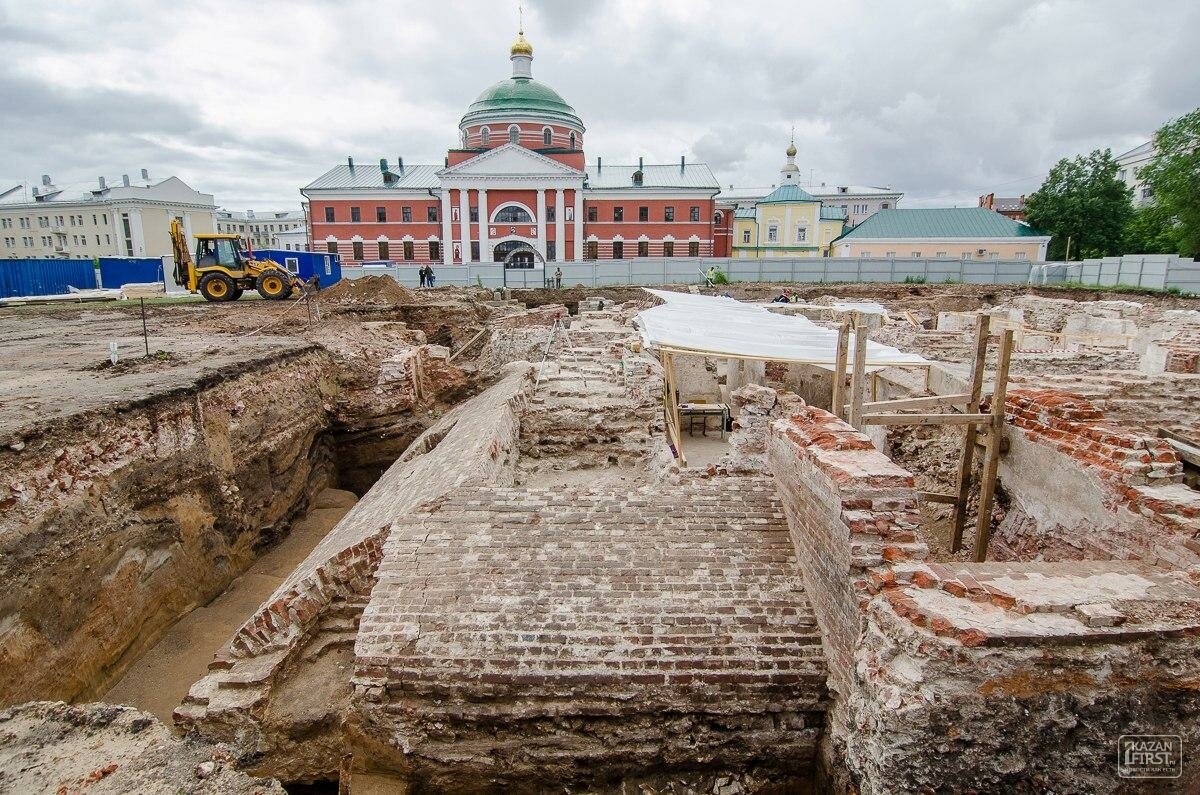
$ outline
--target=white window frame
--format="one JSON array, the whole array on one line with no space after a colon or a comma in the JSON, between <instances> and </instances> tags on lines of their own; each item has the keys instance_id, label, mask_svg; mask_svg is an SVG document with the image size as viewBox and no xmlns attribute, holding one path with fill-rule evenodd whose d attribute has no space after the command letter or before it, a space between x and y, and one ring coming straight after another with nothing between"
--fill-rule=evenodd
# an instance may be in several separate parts
<instances>
[{"instance_id":1,"label":"white window frame","mask_svg":"<svg viewBox=\"0 0 1200 795\"><path fill-rule=\"evenodd\" d=\"M767 243L778 243L779 231L779 227L777 223L768 224L767 233Z\"/></svg>"}]
</instances>

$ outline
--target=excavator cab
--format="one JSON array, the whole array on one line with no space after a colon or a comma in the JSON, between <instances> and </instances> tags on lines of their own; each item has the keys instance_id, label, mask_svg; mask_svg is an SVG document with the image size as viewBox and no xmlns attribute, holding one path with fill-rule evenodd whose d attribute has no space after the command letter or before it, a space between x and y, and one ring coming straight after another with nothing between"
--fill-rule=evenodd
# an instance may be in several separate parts
<instances>
[{"instance_id":1,"label":"excavator cab","mask_svg":"<svg viewBox=\"0 0 1200 795\"><path fill-rule=\"evenodd\" d=\"M243 248L241 237L231 234L197 234L194 260L186 245L186 239L181 222L177 219L172 221L170 230L175 261L175 282L194 293L198 292L208 301L229 301L239 299L246 290L256 290L264 298L271 300L285 300L303 286L301 281L277 263L268 259L257 260Z\"/></svg>"}]
</instances>

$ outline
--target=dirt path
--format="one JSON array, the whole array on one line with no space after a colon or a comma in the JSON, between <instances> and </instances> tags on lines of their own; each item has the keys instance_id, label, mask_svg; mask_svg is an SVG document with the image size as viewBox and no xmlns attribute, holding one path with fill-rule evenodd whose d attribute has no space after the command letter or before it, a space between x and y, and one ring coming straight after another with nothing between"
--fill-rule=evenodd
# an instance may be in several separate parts
<instances>
[{"instance_id":1,"label":"dirt path","mask_svg":"<svg viewBox=\"0 0 1200 795\"><path fill-rule=\"evenodd\" d=\"M173 712L187 693L190 686L204 675L213 655L353 506L357 499L351 492L327 488L314 499L312 511L295 523L290 534L277 546L257 561L218 598L184 616L165 633L158 643L129 668L124 677L100 700L111 703L131 705L151 713L171 726Z\"/></svg>"}]
</instances>

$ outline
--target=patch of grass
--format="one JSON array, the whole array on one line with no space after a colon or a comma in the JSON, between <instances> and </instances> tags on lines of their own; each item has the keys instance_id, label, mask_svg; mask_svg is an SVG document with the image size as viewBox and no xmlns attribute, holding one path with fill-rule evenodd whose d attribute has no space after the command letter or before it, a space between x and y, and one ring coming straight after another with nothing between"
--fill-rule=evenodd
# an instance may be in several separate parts
<instances>
[{"instance_id":1,"label":"patch of grass","mask_svg":"<svg viewBox=\"0 0 1200 795\"><path fill-rule=\"evenodd\" d=\"M1065 282L1056 284L1042 285L1045 289L1080 290L1115 293L1154 295L1166 295L1183 298L1197 298L1196 294L1185 292L1177 287L1171 287L1166 289L1131 285L1119 283L1113 285L1085 284L1078 282Z\"/></svg>"},{"instance_id":2,"label":"patch of grass","mask_svg":"<svg viewBox=\"0 0 1200 795\"><path fill-rule=\"evenodd\" d=\"M722 285L731 283L728 277L723 271L717 270L711 280L716 284L720 284Z\"/></svg>"},{"instance_id":3,"label":"patch of grass","mask_svg":"<svg viewBox=\"0 0 1200 795\"><path fill-rule=\"evenodd\" d=\"M927 284L927 278L923 276L917 276L909 275L904 278L903 283L906 284Z\"/></svg>"}]
</instances>

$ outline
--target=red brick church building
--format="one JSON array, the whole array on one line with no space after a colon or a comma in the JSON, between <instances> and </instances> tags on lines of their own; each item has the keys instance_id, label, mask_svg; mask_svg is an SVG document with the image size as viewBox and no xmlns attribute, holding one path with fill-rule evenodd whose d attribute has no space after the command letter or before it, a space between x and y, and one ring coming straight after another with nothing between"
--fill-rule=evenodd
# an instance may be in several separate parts
<instances>
[{"instance_id":1,"label":"red brick church building","mask_svg":"<svg viewBox=\"0 0 1200 795\"><path fill-rule=\"evenodd\" d=\"M511 48L512 76L488 88L468 108L459 125L459 147L449 150L442 165L416 165L380 160L378 166L353 163L336 166L301 190L309 203L311 250L341 253L344 264L378 261L419 264L505 261L515 267L530 267L537 261L551 262L669 256L707 256L728 254L713 247L728 248L728 219L714 206L719 184L706 164L692 163L617 165L603 163L599 156L589 165L584 155L586 127L573 108L548 86L532 78L533 48L521 32Z\"/></svg>"}]
</instances>

